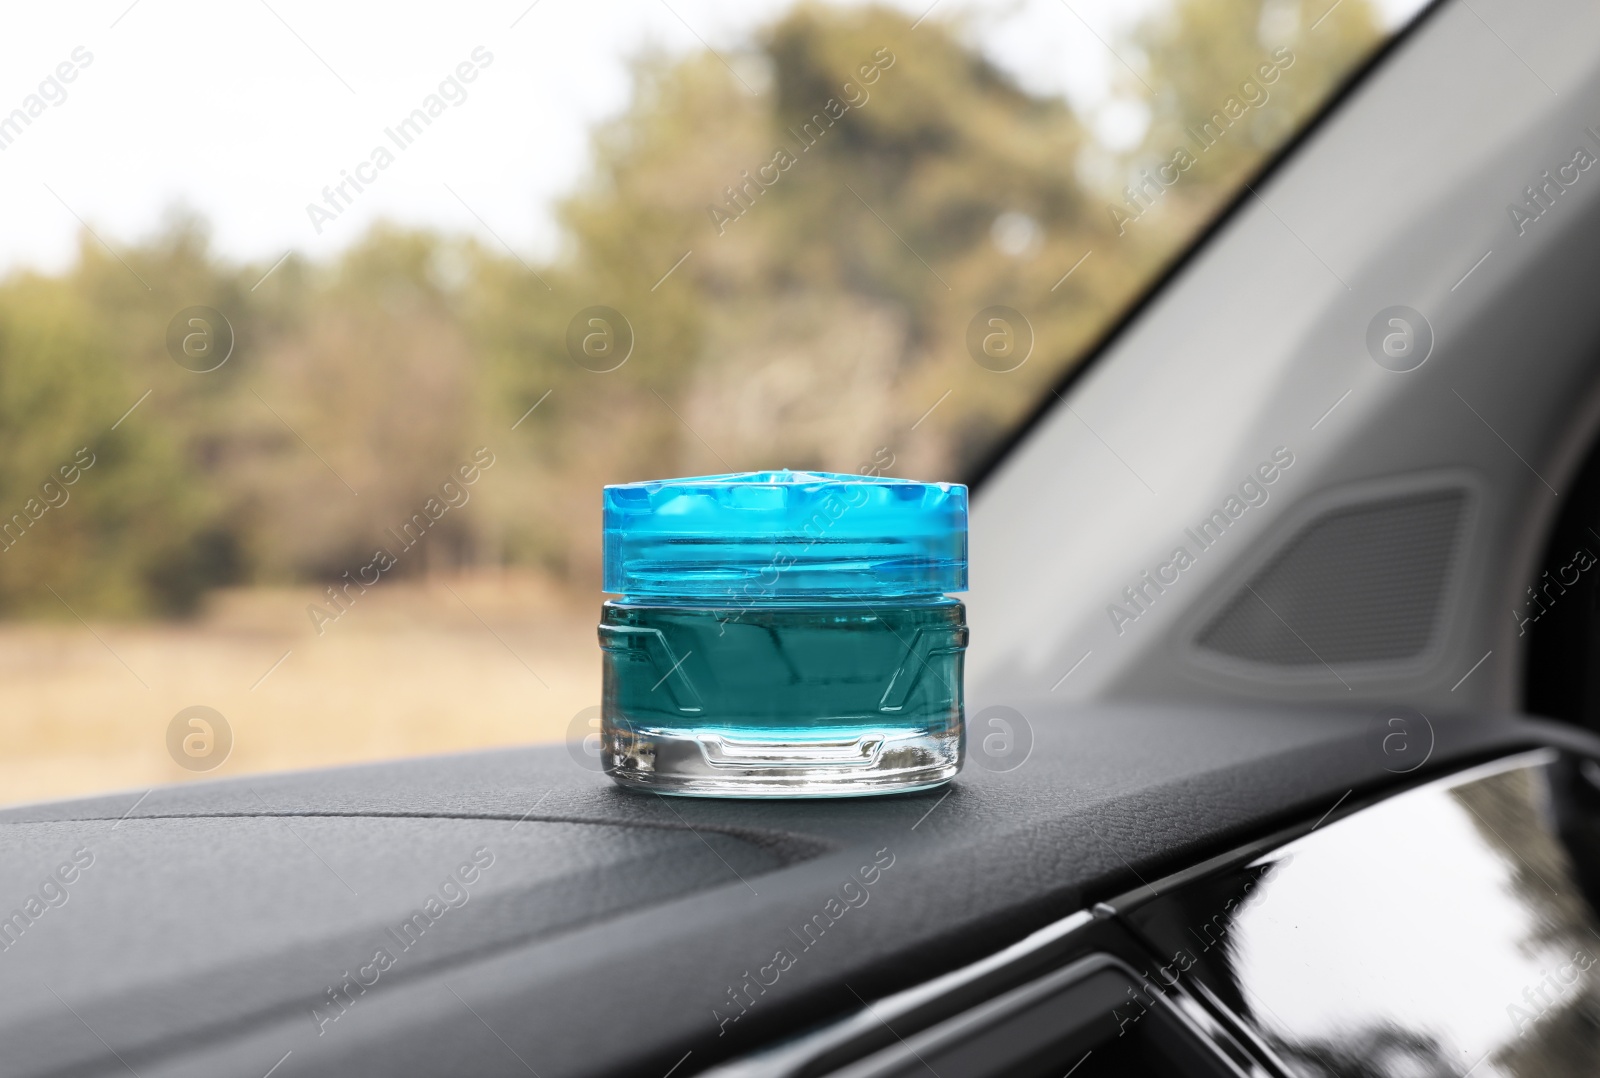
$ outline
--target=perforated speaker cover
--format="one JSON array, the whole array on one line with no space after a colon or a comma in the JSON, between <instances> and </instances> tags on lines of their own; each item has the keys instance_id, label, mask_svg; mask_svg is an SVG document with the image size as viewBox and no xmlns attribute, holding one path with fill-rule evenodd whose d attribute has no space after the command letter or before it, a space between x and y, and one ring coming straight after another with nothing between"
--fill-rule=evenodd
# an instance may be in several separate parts
<instances>
[{"instance_id":1,"label":"perforated speaker cover","mask_svg":"<svg viewBox=\"0 0 1600 1078\"><path fill-rule=\"evenodd\" d=\"M1198 635L1196 644L1204 650L1249 662L1288 667L1393 661L1411 658L1428 648L1438 625L1453 562L1458 556L1467 500L1464 489L1447 489L1394 497L1331 510L1311 521L1250 580Z\"/></svg>"}]
</instances>

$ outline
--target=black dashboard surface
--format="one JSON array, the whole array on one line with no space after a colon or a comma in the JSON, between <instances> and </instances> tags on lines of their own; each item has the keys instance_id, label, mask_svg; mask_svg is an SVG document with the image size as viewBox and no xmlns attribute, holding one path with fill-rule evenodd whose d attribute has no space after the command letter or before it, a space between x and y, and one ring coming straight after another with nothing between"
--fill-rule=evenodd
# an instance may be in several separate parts
<instances>
[{"instance_id":1,"label":"black dashboard surface","mask_svg":"<svg viewBox=\"0 0 1600 1078\"><path fill-rule=\"evenodd\" d=\"M998 774L971 767L946 789L892 798L771 802L670 799L621 791L555 745L203 783L5 810L0 820L0 1034L0 1075L98 1075L333 1074L664 1074L678 1062L684 1075L983 956L1062 916L1337 804L1512 749L1579 739L1558 726L1514 719L1434 717L1432 756L1406 776L1388 770L1373 712L1066 706L1045 701L1010 701L1031 720L1035 746L1023 766ZM755 972L766 985L749 1007L728 1002Z\"/></svg>"}]
</instances>

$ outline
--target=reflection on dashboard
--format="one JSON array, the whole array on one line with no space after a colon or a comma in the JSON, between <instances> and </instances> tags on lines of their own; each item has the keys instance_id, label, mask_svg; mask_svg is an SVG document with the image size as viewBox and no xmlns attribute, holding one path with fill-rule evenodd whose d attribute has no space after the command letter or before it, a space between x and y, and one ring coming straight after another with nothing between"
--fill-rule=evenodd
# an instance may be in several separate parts
<instances>
[{"instance_id":1,"label":"reflection on dashboard","mask_svg":"<svg viewBox=\"0 0 1600 1078\"><path fill-rule=\"evenodd\" d=\"M1238 1017L1241 1032L1291 1074L1310 1076L1550 1076L1600 1073L1600 997L1595 966L1600 950L1593 900L1600 875L1600 792L1577 761L1546 750L1463 772L1335 820L1248 865L1163 894L1128 915L1173 971Z\"/></svg>"}]
</instances>

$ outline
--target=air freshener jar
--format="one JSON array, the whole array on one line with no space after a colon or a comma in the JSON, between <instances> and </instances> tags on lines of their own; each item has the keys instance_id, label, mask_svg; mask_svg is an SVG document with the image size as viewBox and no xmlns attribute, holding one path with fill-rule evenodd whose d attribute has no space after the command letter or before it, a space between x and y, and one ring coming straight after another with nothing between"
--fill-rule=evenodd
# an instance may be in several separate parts
<instances>
[{"instance_id":1,"label":"air freshener jar","mask_svg":"<svg viewBox=\"0 0 1600 1078\"><path fill-rule=\"evenodd\" d=\"M782 470L613 485L604 490L604 589L622 598L604 603L598 632L603 656L602 765L617 783L664 793L744 797L856 795L925 788L952 778L964 758L963 657L968 635L963 604L946 593L967 590L967 490L962 485Z\"/></svg>"}]
</instances>

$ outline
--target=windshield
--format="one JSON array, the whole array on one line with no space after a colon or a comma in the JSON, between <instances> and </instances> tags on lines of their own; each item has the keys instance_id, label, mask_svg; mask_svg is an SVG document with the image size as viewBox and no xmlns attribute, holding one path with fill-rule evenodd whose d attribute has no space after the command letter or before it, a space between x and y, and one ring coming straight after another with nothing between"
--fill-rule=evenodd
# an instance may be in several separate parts
<instances>
[{"instance_id":1,"label":"windshield","mask_svg":"<svg viewBox=\"0 0 1600 1078\"><path fill-rule=\"evenodd\" d=\"M0 660L6 672L0 798L14 803L159 782L583 736L599 705L600 486L643 479L788 467L960 481L993 453L1264 164L1419 6L1416 0L793 4L675 1L618 12L555 1L438 16L406 5L172 10L137 3L103 20L43 6L12 14L0 115L8 225L0 239Z\"/></svg>"}]
</instances>

